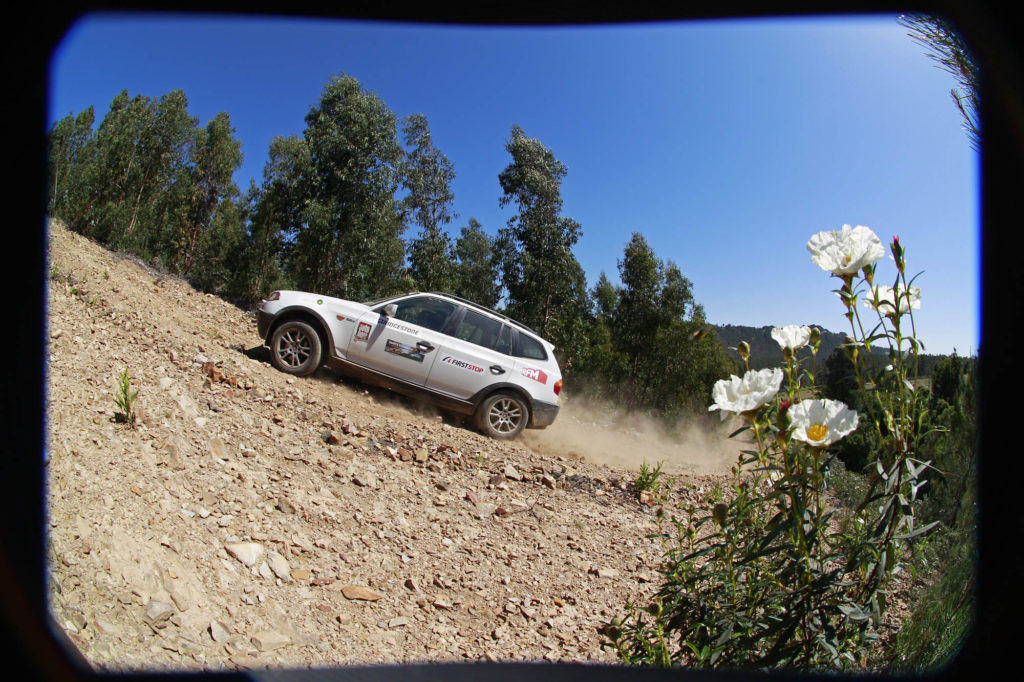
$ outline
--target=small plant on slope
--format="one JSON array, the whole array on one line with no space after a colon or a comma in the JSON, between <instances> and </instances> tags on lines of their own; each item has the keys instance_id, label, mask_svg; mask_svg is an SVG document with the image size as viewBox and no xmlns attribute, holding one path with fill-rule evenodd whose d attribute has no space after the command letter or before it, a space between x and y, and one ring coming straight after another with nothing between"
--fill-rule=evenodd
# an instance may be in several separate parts
<instances>
[{"instance_id":1,"label":"small plant on slope","mask_svg":"<svg viewBox=\"0 0 1024 682\"><path fill-rule=\"evenodd\" d=\"M131 387L131 378L126 367L119 376L119 384L118 391L113 400L121 412L117 415L119 420L124 422L133 428L136 422L137 416L135 406L138 394L137 390L133 391Z\"/></svg>"}]
</instances>

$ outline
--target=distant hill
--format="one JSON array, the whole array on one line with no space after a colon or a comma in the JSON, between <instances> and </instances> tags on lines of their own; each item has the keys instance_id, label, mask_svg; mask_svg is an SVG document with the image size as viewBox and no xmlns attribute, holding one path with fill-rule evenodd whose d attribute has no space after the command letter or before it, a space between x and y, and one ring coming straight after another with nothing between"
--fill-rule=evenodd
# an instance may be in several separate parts
<instances>
[{"instance_id":1,"label":"distant hill","mask_svg":"<svg viewBox=\"0 0 1024 682\"><path fill-rule=\"evenodd\" d=\"M776 341L771 336L772 326L757 327L738 325L712 325L729 356L740 364L741 360L734 348L742 341L746 341L750 346L750 368L755 369L783 366L784 361L781 349ZM819 354L818 362L823 363L835 349L844 342L847 334L829 331L820 325L810 324L821 329L822 338ZM920 360L920 376L925 377L930 376L932 369L937 362L947 356L922 354ZM801 357L810 356L809 348L800 352ZM876 349L876 353L885 353L880 349Z\"/></svg>"}]
</instances>

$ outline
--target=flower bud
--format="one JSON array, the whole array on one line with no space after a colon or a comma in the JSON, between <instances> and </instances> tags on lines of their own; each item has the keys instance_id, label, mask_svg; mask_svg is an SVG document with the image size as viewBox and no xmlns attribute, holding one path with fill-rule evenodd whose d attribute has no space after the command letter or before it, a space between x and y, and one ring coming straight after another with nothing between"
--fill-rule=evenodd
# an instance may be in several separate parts
<instances>
[{"instance_id":1,"label":"flower bud","mask_svg":"<svg viewBox=\"0 0 1024 682\"><path fill-rule=\"evenodd\" d=\"M810 332L810 336L809 343L816 349L820 346L821 340L821 333L820 329L816 327L812 327Z\"/></svg>"},{"instance_id":2,"label":"flower bud","mask_svg":"<svg viewBox=\"0 0 1024 682\"><path fill-rule=\"evenodd\" d=\"M782 398L779 403L779 406L777 418L777 426L781 429L787 428L790 420L788 412L793 403L787 398Z\"/></svg>"},{"instance_id":3,"label":"flower bud","mask_svg":"<svg viewBox=\"0 0 1024 682\"><path fill-rule=\"evenodd\" d=\"M859 348L855 341L852 337L846 336L842 347L847 356L852 362L856 363L859 356Z\"/></svg>"},{"instance_id":4,"label":"flower bud","mask_svg":"<svg viewBox=\"0 0 1024 682\"><path fill-rule=\"evenodd\" d=\"M749 358L750 352L750 348L749 344L745 341L740 341L737 347L737 351L743 360L745 361Z\"/></svg>"},{"instance_id":5,"label":"flower bud","mask_svg":"<svg viewBox=\"0 0 1024 682\"><path fill-rule=\"evenodd\" d=\"M873 285L873 277L875 269L874 264L863 267L862 274L865 280L869 285Z\"/></svg>"},{"instance_id":6,"label":"flower bud","mask_svg":"<svg viewBox=\"0 0 1024 682\"><path fill-rule=\"evenodd\" d=\"M899 240L899 236L895 236L890 246L891 251L898 270L902 273L904 272L904 250Z\"/></svg>"},{"instance_id":7,"label":"flower bud","mask_svg":"<svg viewBox=\"0 0 1024 682\"><path fill-rule=\"evenodd\" d=\"M728 509L726 504L722 503L718 503L714 505L712 512L712 516L715 522L722 526L724 526Z\"/></svg>"}]
</instances>

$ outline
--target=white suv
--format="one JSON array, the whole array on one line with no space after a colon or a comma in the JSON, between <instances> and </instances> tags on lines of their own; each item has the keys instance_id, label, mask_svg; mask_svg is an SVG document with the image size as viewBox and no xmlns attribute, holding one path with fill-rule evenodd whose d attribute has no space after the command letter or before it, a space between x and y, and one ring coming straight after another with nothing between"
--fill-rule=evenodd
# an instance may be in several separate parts
<instances>
[{"instance_id":1,"label":"white suv","mask_svg":"<svg viewBox=\"0 0 1024 682\"><path fill-rule=\"evenodd\" d=\"M450 295L438 293L414 293L362 303L295 291L275 291L260 306L257 319L258 334L270 348L273 365L284 372L299 376L309 375L325 363L339 371L407 395L426 398L443 409L475 416L477 427L493 438L512 439L525 428L544 428L554 422L559 410L558 398L562 385L561 373L553 354L554 346L525 326L490 309Z\"/></svg>"}]
</instances>

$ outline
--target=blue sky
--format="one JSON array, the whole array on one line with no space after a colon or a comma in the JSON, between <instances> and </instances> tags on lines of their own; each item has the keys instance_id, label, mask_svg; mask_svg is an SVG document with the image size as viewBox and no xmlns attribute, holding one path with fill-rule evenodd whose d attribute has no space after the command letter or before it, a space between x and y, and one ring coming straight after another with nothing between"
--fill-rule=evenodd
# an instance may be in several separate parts
<instances>
[{"instance_id":1,"label":"blue sky","mask_svg":"<svg viewBox=\"0 0 1024 682\"><path fill-rule=\"evenodd\" d=\"M643 233L659 257L677 263L712 323L753 325L820 324L836 332L847 330L833 280L810 261L804 245L811 234L847 223L868 225L886 242L899 234L923 293L916 329L930 353L974 352L979 344L979 156L971 149L948 91L955 85L890 16L741 20L583 27L467 27L242 17L103 14L82 19L66 36L51 61L50 122L93 105L100 120L119 91L158 97L177 88L186 92L190 113L204 124L220 111L228 111L246 159L234 179L243 192L253 178L258 184L273 136L303 134L304 118L332 74L347 73L378 95L399 118L415 112L427 115L435 143L456 165L453 235L474 216L493 235L512 216L512 208L500 209L498 175L510 160L504 146L513 124L542 141L569 170L562 186L563 214L580 222L583 233L575 251L592 287L602 270L617 282L617 261L634 230ZM892 263L881 265L882 282L893 275Z\"/></svg>"}]
</instances>

